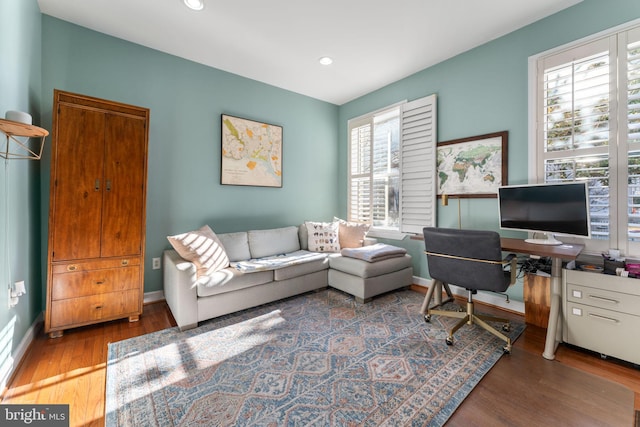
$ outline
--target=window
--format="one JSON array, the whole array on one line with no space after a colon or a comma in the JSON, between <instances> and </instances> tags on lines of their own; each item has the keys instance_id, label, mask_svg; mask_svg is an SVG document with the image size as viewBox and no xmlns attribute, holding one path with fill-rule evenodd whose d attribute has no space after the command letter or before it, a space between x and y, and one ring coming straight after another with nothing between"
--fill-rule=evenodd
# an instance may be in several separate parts
<instances>
[{"instance_id":1,"label":"window","mask_svg":"<svg viewBox=\"0 0 640 427\"><path fill-rule=\"evenodd\" d=\"M421 233L424 226L435 225L435 156L436 136L435 95L409 102L395 105L349 121L349 151L348 214L349 220L371 224L378 233L384 232Z\"/></svg>"},{"instance_id":2,"label":"window","mask_svg":"<svg viewBox=\"0 0 640 427\"><path fill-rule=\"evenodd\" d=\"M605 251L610 248L617 248L627 255L640 254L640 27L621 29L549 54L536 57L536 100L535 177L538 182L564 182L587 180L589 187L592 240L584 242L590 252Z\"/></svg>"}]
</instances>

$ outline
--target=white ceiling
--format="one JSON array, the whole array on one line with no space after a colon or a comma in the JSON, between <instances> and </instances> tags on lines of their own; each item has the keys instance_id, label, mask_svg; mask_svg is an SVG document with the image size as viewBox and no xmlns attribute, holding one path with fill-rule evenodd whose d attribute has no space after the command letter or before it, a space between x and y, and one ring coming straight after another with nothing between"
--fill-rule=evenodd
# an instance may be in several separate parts
<instances>
[{"instance_id":1,"label":"white ceiling","mask_svg":"<svg viewBox=\"0 0 640 427\"><path fill-rule=\"evenodd\" d=\"M262 0L205 0L205 10L197 12L187 9L180 0L38 0L41 12L66 21L180 57L308 96L340 105L573 5L583 0ZM321 56L330 56L335 60L331 66L322 66L317 62Z\"/></svg>"}]
</instances>

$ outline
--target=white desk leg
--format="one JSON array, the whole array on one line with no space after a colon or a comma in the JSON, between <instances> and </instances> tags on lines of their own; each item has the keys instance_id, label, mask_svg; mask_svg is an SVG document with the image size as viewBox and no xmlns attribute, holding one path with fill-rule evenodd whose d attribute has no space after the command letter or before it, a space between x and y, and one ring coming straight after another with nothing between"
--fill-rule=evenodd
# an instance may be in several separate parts
<instances>
[{"instance_id":1,"label":"white desk leg","mask_svg":"<svg viewBox=\"0 0 640 427\"><path fill-rule=\"evenodd\" d=\"M558 345L561 341L562 311L561 296L562 282L562 259L555 257L552 260L552 268L550 282L550 312L543 355L544 359L553 360L555 357L555 351Z\"/></svg>"}]
</instances>

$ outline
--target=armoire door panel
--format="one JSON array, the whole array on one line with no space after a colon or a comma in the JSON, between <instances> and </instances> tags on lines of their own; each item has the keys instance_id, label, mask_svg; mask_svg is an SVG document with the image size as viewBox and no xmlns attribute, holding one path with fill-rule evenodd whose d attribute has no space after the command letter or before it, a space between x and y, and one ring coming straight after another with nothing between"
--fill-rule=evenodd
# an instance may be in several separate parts
<instances>
[{"instance_id":1,"label":"armoire door panel","mask_svg":"<svg viewBox=\"0 0 640 427\"><path fill-rule=\"evenodd\" d=\"M139 254L141 250L140 246L144 211L144 197L146 145L144 136L146 132L145 121L138 117L110 114L107 116L105 162L105 180L106 184L104 196L102 234L102 249L101 256L105 257L120 256L129 256ZM126 211L126 215L121 214Z\"/></svg>"},{"instance_id":2,"label":"armoire door panel","mask_svg":"<svg viewBox=\"0 0 640 427\"><path fill-rule=\"evenodd\" d=\"M58 131L55 157L55 188L54 197L55 227L53 231L53 261L85 258L100 257L100 230L102 222L101 211L102 200L105 118L103 113L61 104L59 107L57 127Z\"/></svg>"}]
</instances>

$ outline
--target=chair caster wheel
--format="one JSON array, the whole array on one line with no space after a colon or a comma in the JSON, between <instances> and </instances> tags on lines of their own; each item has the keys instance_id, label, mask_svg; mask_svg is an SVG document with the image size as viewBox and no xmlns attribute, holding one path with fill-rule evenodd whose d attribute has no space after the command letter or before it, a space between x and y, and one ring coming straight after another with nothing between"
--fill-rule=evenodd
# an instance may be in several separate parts
<instances>
[{"instance_id":1,"label":"chair caster wheel","mask_svg":"<svg viewBox=\"0 0 640 427\"><path fill-rule=\"evenodd\" d=\"M504 324L502 327L502 331L506 332L510 332L511 330L511 325L509 324Z\"/></svg>"},{"instance_id":2,"label":"chair caster wheel","mask_svg":"<svg viewBox=\"0 0 640 427\"><path fill-rule=\"evenodd\" d=\"M424 319L426 323L430 323L431 317L431 315L429 314L425 315L424 314Z\"/></svg>"},{"instance_id":3,"label":"chair caster wheel","mask_svg":"<svg viewBox=\"0 0 640 427\"><path fill-rule=\"evenodd\" d=\"M510 346L506 346L504 347L503 348L503 354L510 354L511 352L511 348Z\"/></svg>"},{"instance_id":4,"label":"chair caster wheel","mask_svg":"<svg viewBox=\"0 0 640 427\"><path fill-rule=\"evenodd\" d=\"M446 343L448 346L452 346L453 344L453 337L447 337L446 339Z\"/></svg>"}]
</instances>

